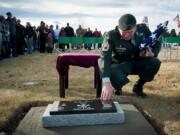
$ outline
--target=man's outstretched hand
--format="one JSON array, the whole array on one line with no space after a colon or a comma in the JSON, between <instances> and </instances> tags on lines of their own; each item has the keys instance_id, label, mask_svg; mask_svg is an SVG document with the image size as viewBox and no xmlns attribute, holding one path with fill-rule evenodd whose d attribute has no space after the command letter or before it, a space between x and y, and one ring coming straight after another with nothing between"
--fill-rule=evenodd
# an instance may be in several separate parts
<instances>
[{"instance_id":1,"label":"man's outstretched hand","mask_svg":"<svg viewBox=\"0 0 180 135\"><path fill-rule=\"evenodd\" d=\"M112 94L113 96L114 89L111 83L109 82L105 83L103 83L102 91L100 99L104 101L111 100L112 98Z\"/></svg>"}]
</instances>

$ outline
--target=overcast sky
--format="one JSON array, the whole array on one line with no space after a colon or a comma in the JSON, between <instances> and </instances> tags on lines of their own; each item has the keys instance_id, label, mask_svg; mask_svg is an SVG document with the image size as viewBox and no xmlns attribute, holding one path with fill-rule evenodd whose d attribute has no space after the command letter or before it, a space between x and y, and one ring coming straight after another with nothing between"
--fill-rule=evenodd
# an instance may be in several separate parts
<instances>
[{"instance_id":1,"label":"overcast sky","mask_svg":"<svg viewBox=\"0 0 180 135\"><path fill-rule=\"evenodd\" d=\"M151 30L153 31L159 23L169 20L170 21L169 25L169 29L176 28L174 29L178 30L176 24L173 19L180 11L180 0L0 0L0 14L3 15L8 11L12 12L13 16L19 17L24 25L26 21L30 21L32 25L38 25L41 20L45 21L48 24L59 24L60 27L65 26L68 21L72 27L77 28L80 23L84 27L89 27L93 29L97 27L99 30L106 31L113 29L117 25L119 17L123 14L130 13L136 16L138 23L141 23L144 16L148 16L149 24Z\"/></svg>"}]
</instances>

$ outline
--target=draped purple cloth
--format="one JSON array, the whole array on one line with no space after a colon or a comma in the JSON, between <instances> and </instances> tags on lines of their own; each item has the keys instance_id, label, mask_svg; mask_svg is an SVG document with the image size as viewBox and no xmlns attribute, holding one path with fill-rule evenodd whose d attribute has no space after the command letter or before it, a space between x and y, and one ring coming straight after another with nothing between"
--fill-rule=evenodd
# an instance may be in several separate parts
<instances>
[{"instance_id":1,"label":"draped purple cloth","mask_svg":"<svg viewBox=\"0 0 180 135\"><path fill-rule=\"evenodd\" d=\"M68 53L63 53L59 54L59 55L56 62L56 68L59 74L63 76L68 74L68 70L70 65L74 66L78 66L86 68L93 67L95 68L95 73L96 75L99 71L98 65L97 61L100 56L100 54L96 52L97 53L93 52L72 52Z\"/></svg>"}]
</instances>

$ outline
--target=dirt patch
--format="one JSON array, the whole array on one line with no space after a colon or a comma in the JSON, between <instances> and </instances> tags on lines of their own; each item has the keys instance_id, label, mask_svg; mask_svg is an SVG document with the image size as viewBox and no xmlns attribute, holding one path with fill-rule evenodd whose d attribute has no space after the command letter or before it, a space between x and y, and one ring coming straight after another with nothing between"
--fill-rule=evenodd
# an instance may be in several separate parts
<instances>
[{"instance_id":1,"label":"dirt patch","mask_svg":"<svg viewBox=\"0 0 180 135\"><path fill-rule=\"evenodd\" d=\"M146 111L140 106L136 104L135 103L136 108L141 112L146 119L153 127L158 134L159 135L167 135L167 133L165 133L164 128L165 127L163 123L158 120L157 120L154 118L153 118L151 114L150 114Z\"/></svg>"},{"instance_id":2,"label":"dirt patch","mask_svg":"<svg viewBox=\"0 0 180 135\"><path fill-rule=\"evenodd\" d=\"M19 124L22 119L23 119L26 114L31 108L31 107L44 106L49 105L47 104L51 102L36 101L36 102L25 103L21 104L19 108L15 111L3 125L0 125L0 132L2 132L2 131L6 133L8 135L12 135L16 128Z\"/></svg>"}]
</instances>

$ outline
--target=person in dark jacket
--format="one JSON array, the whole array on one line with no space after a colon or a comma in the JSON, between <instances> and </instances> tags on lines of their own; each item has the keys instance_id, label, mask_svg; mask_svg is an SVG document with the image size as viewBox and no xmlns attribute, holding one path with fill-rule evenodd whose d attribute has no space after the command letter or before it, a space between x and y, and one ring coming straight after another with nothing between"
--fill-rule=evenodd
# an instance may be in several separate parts
<instances>
[{"instance_id":1,"label":"person in dark jacket","mask_svg":"<svg viewBox=\"0 0 180 135\"><path fill-rule=\"evenodd\" d=\"M22 24L21 26L21 22L18 18L16 26L16 40L17 38L16 43L16 47L17 55L23 55L24 54L25 44L25 39L24 41L25 35L25 28Z\"/></svg>"},{"instance_id":2,"label":"person in dark jacket","mask_svg":"<svg viewBox=\"0 0 180 135\"><path fill-rule=\"evenodd\" d=\"M69 24L68 22L67 25L64 29L64 30L66 33L66 37L74 37L75 36L74 31L74 30ZM67 48L69 49L69 44L67 44Z\"/></svg>"},{"instance_id":3,"label":"person in dark jacket","mask_svg":"<svg viewBox=\"0 0 180 135\"><path fill-rule=\"evenodd\" d=\"M68 22L67 25L64 30L65 30L67 38L68 37L74 37L75 36L74 31L74 30L69 24Z\"/></svg>"},{"instance_id":4,"label":"person in dark jacket","mask_svg":"<svg viewBox=\"0 0 180 135\"><path fill-rule=\"evenodd\" d=\"M40 53L45 53L45 49L47 49L45 47L47 39L47 30L45 26L45 24L42 20L40 24L40 25L37 29L38 33L39 47Z\"/></svg>"},{"instance_id":5,"label":"person in dark jacket","mask_svg":"<svg viewBox=\"0 0 180 135\"><path fill-rule=\"evenodd\" d=\"M6 19L5 21L4 15L3 17L2 15L0 19L2 23L2 32L1 30L2 34L2 49L1 54L2 58L6 58L10 57L11 53L10 42L10 34L9 27L9 23Z\"/></svg>"},{"instance_id":6,"label":"person in dark jacket","mask_svg":"<svg viewBox=\"0 0 180 135\"><path fill-rule=\"evenodd\" d=\"M89 29L85 32L84 37L90 38L88 37L93 37L93 34L90 28L87 28ZM90 43L86 43L88 44L84 44L84 48L90 50L91 50L92 44Z\"/></svg>"},{"instance_id":7,"label":"person in dark jacket","mask_svg":"<svg viewBox=\"0 0 180 135\"><path fill-rule=\"evenodd\" d=\"M66 34L64 26L63 28L62 26L59 33L59 37L66 37ZM64 44L60 43L59 46L60 50L61 48L63 52L65 49L65 45L67 44ZM67 46L69 47L69 43Z\"/></svg>"},{"instance_id":8,"label":"person in dark jacket","mask_svg":"<svg viewBox=\"0 0 180 135\"><path fill-rule=\"evenodd\" d=\"M110 100L115 89L115 95L121 95L122 88L125 84L129 82L127 76L131 74L139 75L139 79L136 83L133 88L133 92L139 97L146 97L146 95L143 91L143 87L146 82L152 81L154 77L158 71L160 67L161 62L157 57L160 50L161 46L160 42L156 42L153 48L147 48L145 51L141 52L139 48L140 43L142 42L144 38L148 37L151 33L147 26L143 24L136 24L136 18L130 14L126 14L120 17L119 22L118 30L113 30L107 33L104 39L102 47L102 55L98 62L101 73L102 81L102 87L101 100Z\"/></svg>"},{"instance_id":9,"label":"person in dark jacket","mask_svg":"<svg viewBox=\"0 0 180 135\"><path fill-rule=\"evenodd\" d=\"M26 41L27 47L27 52L28 54L32 54L33 48L33 28L32 28L30 23L28 22L27 21L25 32Z\"/></svg>"},{"instance_id":10,"label":"person in dark jacket","mask_svg":"<svg viewBox=\"0 0 180 135\"><path fill-rule=\"evenodd\" d=\"M98 28L95 28L95 31L93 33L93 37L99 38L103 36L102 35L101 32L96 29ZM102 44L100 43L99 42L97 48L100 49ZM94 44L94 49L96 49L96 44Z\"/></svg>"},{"instance_id":11,"label":"person in dark jacket","mask_svg":"<svg viewBox=\"0 0 180 135\"><path fill-rule=\"evenodd\" d=\"M6 13L7 17L6 21L9 25L10 39L10 40L9 44L10 42L10 48L12 52L11 51L11 55L16 57L17 56L16 51L16 18L14 17L12 17L12 13L10 12L8 12Z\"/></svg>"}]
</instances>

